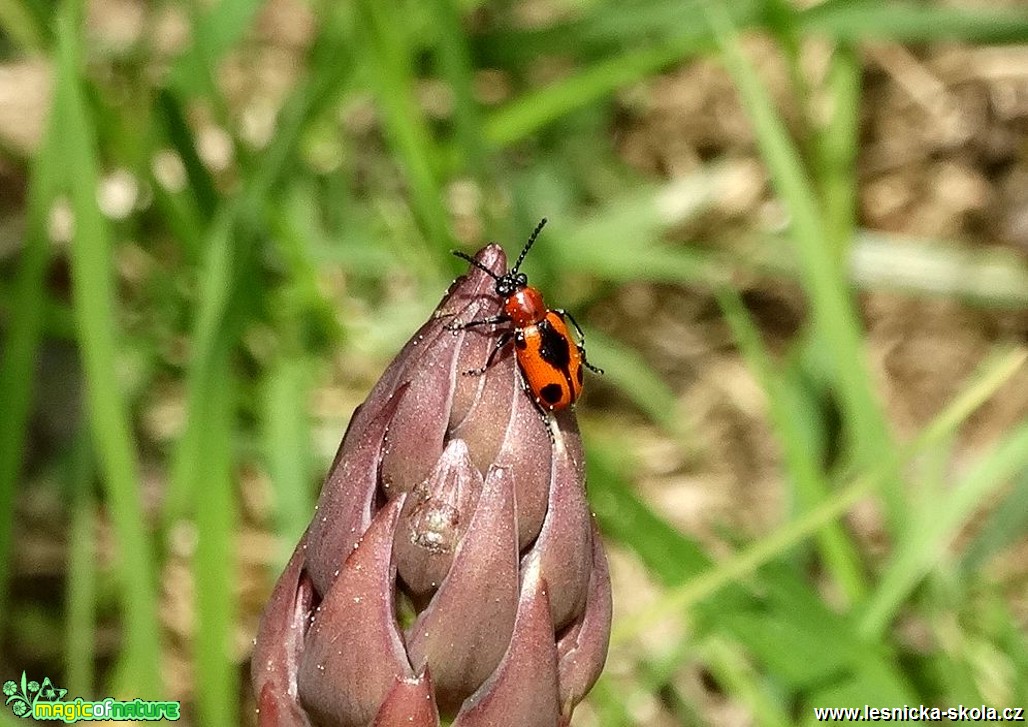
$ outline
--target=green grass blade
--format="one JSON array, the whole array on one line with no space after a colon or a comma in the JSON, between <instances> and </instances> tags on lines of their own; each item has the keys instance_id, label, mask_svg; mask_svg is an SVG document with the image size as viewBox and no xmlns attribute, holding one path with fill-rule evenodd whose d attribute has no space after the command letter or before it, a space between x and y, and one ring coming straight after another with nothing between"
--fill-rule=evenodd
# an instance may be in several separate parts
<instances>
[{"instance_id":1,"label":"green grass blade","mask_svg":"<svg viewBox=\"0 0 1028 727\"><path fill-rule=\"evenodd\" d=\"M597 432L590 432L586 461L590 505L605 535L630 547L642 561L652 576L665 586L679 586L712 567L712 560L696 542L683 535L658 515L630 489L624 471L633 465L625 456L623 444L614 438L605 439ZM611 643L622 641L638 633L635 627L645 628L653 623L645 613L638 619L616 623ZM726 611L750 601L749 596L741 586L736 585L723 592L717 608Z\"/></svg>"},{"instance_id":2,"label":"green grass blade","mask_svg":"<svg viewBox=\"0 0 1028 727\"><path fill-rule=\"evenodd\" d=\"M721 636L710 636L701 644L700 655L711 670L714 676L727 692L749 707L750 714L754 715L756 724L768 727L784 727L793 724L779 700L774 698L769 689L738 646Z\"/></svg>"},{"instance_id":3,"label":"green grass blade","mask_svg":"<svg viewBox=\"0 0 1028 727\"><path fill-rule=\"evenodd\" d=\"M204 219L211 219L217 209L220 199L212 177L200 158L194 140L192 132L187 122L180 102L169 90L165 89L157 95L157 103L159 114L165 134L181 160L188 180L188 190L195 200L198 208Z\"/></svg>"},{"instance_id":4,"label":"green grass blade","mask_svg":"<svg viewBox=\"0 0 1028 727\"><path fill-rule=\"evenodd\" d=\"M597 62L572 76L523 95L490 115L486 122L485 133L489 143L495 147L503 147L521 140L569 113L608 96L618 89L636 82L668 66L710 48L710 37L691 33L675 41L649 48L627 51L605 60Z\"/></svg>"},{"instance_id":5,"label":"green grass blade","mask_svg":"<svg viewBox=\"0 0 1028 727\"><path fill-rule=\"evenodd\" d=\"M220 0L206 14L197 10L192 13L193 22L191 28L192 44L176 61L170 73L170 85L180 90L185 96L205 94L220 105L220 98L212 73L224 55L243 38L262 4L261 0ZM200 3L192 7L200 7Z\"/></svg>"},{"instance_id":6,"label":"green grass blade","mask_svg":"<svg viewBox=\"0 0 1028 727\"><path fill-rule=\"evenodd\" d=\"M760 334L750 319L742 302L734 291L723 289L718 298L726 318L734 333L736 341L763 391L767 392L772 420L784 453L785 463L800 501L801 508L806 511L824 501L831 489L816 458L819 452L809 446L808 437L802 429L802 424L790 405L791 396L788 383L783 376L775 373L775 366L760 339ZM840 522L830 522L817 536L819 549L826 566L850 604L861 602L867 592L867 581L857 549Z\"/></svg>"},{"instance_id":7,"label":"green grass blade","mask_svg":"<svg viewBox=\"0 0 1028 727\"><path fill-rule=\"evenodd\" d=\"M862 69L854 49L842 46L836 48L831 63L827 83L831 91L831 114L826 125L817 134L818 159L817 171L823 206L827 239L840 263L844 263L851 248L857 216L857 172L856 165L858 152Z\"/></svg>"},{"instance_id":8,"label":"green grass blade","mask_svg":"<svg viewBox=\"0 0 1028 727\"><path fill-rule=\"evenodd\" d=\"M278 565L283 568L312 516L313 509L311 433L309 424L307 403L309 399L310 367L303 358L294 356L280 356L271 366L263 387L264 392L263 403L264 455L275 498L276 530L282 548Z\"/></svg>"},{"instance_id":9,"label":"green grass blade","mask_svg":"<svg viewBox=\"0 0 1028 727\"><path fill-rule=\"evenodd\" d=\"M221 214L215 222L206 246L201 275L197 320L193 339L195 350L187 377L187 415L186 426L173 454L170 480L163 513L166 527L192 512L199 475L206 468L201 455L208 424L208 407L213 391L221 386L215 374L214 360L223 337L224 322L236 287L235 265L238 254L232 228L234 221L230 210Z\"/></svg>"},{"instance_id":10,"label":"green grass blade","mask_svg":"<svg viewBox=\"0 0 1028 727\"><path fill-rule=\"evenodd\" d=\"M603 381L617 387L654 422L670 433L680 437L685 435L686 424L679 411L673 404L676 399L674 392L636 351L591 328L587 332L589 360L601 364L605 371Z\"/></svg>"},{"instance_id":11,"label":"green grass blade","mask_svg":"<svg viewBox=\"0 0 1028 727\"><path fill-rule=\"evenodd\" d=\"M989 517L963 553L961 567L966 574L970 575L975 573L986 564L987 560L993 555L1014 542L1028 531L1028 470L1026 470L1017 481L1008 496L995 506Z\"/></svg>"},{"instance_id":12,"label":"green grass blade","mask_svg":"<svg viewBox=\"0 0 1028 727\"><path fill-rule=\"evenodd\" d=\"M809 679L821 680L830 668L841 674L850 673L855 679L862 668L888 687L888 694L909 694L913 692L879 654L869 654L866 644L859 639L849 619L833 614L792 566L781 565L752 578L745 587L738 583L716 585L715 590L727 585L716 600L694 600L695 611L690 633L726 630L752 653L770 657L762 660L777 680L788 680L795 671L789 645L775 651L770 637L786 633L794 635L792 647L805 637L804 664ZM618 470L629 466L617 445L609 441L606 446L591 446L588 453L590 501L605 534L631 548L645 563L653 576L676 592L709 572L711 561L701 548L663 521L629 490ZM618 621L611 636L614 648L655 625L654 619L667 614L658 604ZM823 641L833 639L837 648L825 651ZM816 636L810 636L812 623L820 627ZM595 445L600 438L594 432L588 439Z\"/></svg>"},{"instance_id":13,"label":"green grass blade","mask_svg":"<svg viewBox=\"0 0 1028 727\"><path fill-rule=\"evenodd\" d=\"M211 390L206 412L207 426L201 447L204 475L203 502L196 509L196 531L195 572L197 615L195 692L200 723L208 725L239 725L239 669L233 657L236 576L236 555L234 534L237 524L233 469L232 439L235 407L235 389L227 348L220 350L213 363L211 373L220 384Z\"/></svg>"},{"instance_id":14,"label":"green grass blade","mask_svg":"<svg viewBox=\"0 0 1028 727\"><path fill-rule=\"evenodd\" d=\"M669 645L662 649L660 653L638 662L639 680L642 686L651 694L659 693L664 696L669 708L677 717L680 724L698 724L700 720L697 708L686 695L680 694L677 688L676 677L685 665L697 658L697 644L690 634L673 637Z\"/></svg>"},{"instance_id":15,"label":"green grass blade","mask_svg":"<svg viewBox=\"0 0 1028 727\"><path fill-rule=\"evenodd\" d=\"M238 197L222 206L209 228L200 275L200 291L193 337L194 352L187 377L187 425L174 453L164 515L165 528L190 512L195 495L206 416L204 410L212 389L220 384L212 374L213 361L222 342L227 315L238 293L240 271L253 252L254 240L239 231L243 221L258 218L274 189L291 165L304 128L326 106L345 73L329 76L321 76L300 87L290 98L280 116L279 132L247 180L247 186ZM336 54L345 70L345 53Z\"/></svg>"},{"instance_id":16,"label":"green grass blade","mask_svg":"<svg viewBox=\"0 0 1028 727\"><path fill-rule=\"evenodd\" d=\"M67 577L65 633L66 651L65 661L66 677L62 685L73 695L86 697L94 693L96 654L94 650L97 588L96 579L96 522L93 488L94 469L88 432L82 429L75 442L69 476L70 502L71 512L68 533L68 573Z\"/></svg>"},{"instance_id":17,"label":"green grass blade","mask_svg":"<svg viewBox=\"0 0 1028 727\"><path fill-rule=\"evenodd\" d=\"M600 717L602 725L618 726L634 724L634 721L626 706L625 693L621 685L614 686L609 679L601 677L589 694L588 700Z\"/></svg>"},{"instance_id":18,"label":"green grass blade","mask_svg":"<svg viewBox=\"0 0 1028 727\"><path fill-rule=\"evenodd\" d=\"M955 299L970 305L1002 309L1020 310L1028 307L1028 269L1022 256L1013 250L962 245L940 240L912 238L865 230L857 233L856 244L850 253L851 280L862 288L882 290L896 290L913 294Z\"/></svg>"},{"instance_id":19,"label":"green grass blade","mask_svg":"<svg viewBox=\"0 0 1028 727\"><path fill-rule=\"evenodd\" d=\"M40 7L33 8L37 3L20 0L0 0L0 30L25 52L30 53L38 53L43 51L50 40L50 34L46 26L42 21L48 11Z\"/></svg>"},{"instance_id":20,"label":"green grass blade","mask_svg":"<svg viewBox=\"0 0 1028 727\"><path fill-rule=\"evenodd\" d=\"M946 39L970 42L1021 43L1028 41L1028 12L1023 7L997 8L947 6L939 2L925 3L892 0L886 3L879 0L836 0L815 5L801 14L802 27L806 33L826 34L841 40L889 40L921 43Z\"/></svg>"},{"instance_id":21,"label":"green grass blade","mask_svg":"<svg viewBox=\"0 0 1028 727\"><path fill-rule=\"evenodd\" d=\"M828 683L842 680L871 687L866 693L881 693L889 697L886 701L900 703L913 700L916 690L897 663L895 650L890 643L870 645L860 637L853 612L838 612L809 584L809 575L802 565L785 558L766 564L760 571L760 589L765 594L761 607L744 614L729 614L725 622L735 624L742 618L748 620L752 634L744 643L751 652L767 665L785 687L789 682L797 692L807 693ZM834 645L829 651L823 647L828 641Z\"/></svg>"},{"instance_id":22,"label":"green grass blade","mask_svg":"<svg viewBox=\"0 0 1028 727\"><path fill-rule=\"evenodd\" d=\"M878 639L898 612L904 601L953 541L967 521L995 490L1015 475L1028 470L1028 423L1013 431L947 493L940 493L922 513L897 546L867 607L862 623L862 630L868 638Z\"/></svg>"},{"instance_id":23,"label":"green grass blade","mask_svg":"<svg viewBox=\"0 0 1028 727\"><path fill-rule=\"evenodd\" d=\"M35 361L44 322L44 312L48 306L45 284L46 267L49 257L49 244L46 228L51 205L57 190L63 151L56 119L52 117L41 147L33 161L27 197L27 216L23 250L17 271L9 310L19 312L6 318L7 334L0 359L0 399L3 403L3 424L0 428L0 565L0 630L2 634L7 608L7 591L15 498L22 469L26 434L35 377Z\"/></svg>"},{"instance_id":24,"label":"green grass blade","mask_svg":"<svg viewBox=\"0 0 1028 727\"><path fill-rule=\"evenodd\" d=\"M436 40L440 55L440 63L443 76L448 82L454 98L453 118L457 145L470 169L480 180L484 180L488 172L482 115L473 91L474 71L461 18L458 0L433 0L431 4L436 24Z\"/></svg>"},{"instance_id":25,"label":"green grass blade","mask_svg":"<svg viewBox=\"0 0 1028 727\"><path fill-rule=\"evenodd\" d=\"M730 164L712 163L689 175L657 188L649 187L634 190L612 201L598 212L566 226L554 222L559 243L551 248L560 269L580 271L612 282L647 281L713 286L728 283L734 267L710 254L683 247L669 246L661 238L669 228L695 220L715 204L719 194L730 188L740 168Z\"/></svg>"},{"instance_id":26,"label":"green grass blade","mask_svg":"<svg viewBox=\"0 0 1028 727\"><path fill-rule=\"evenodd\" d=\"M735 81L745 110L750 118L775 188L790 212L793 238L802 267L802 280L811 304L811 312L816 332L825 350L830 352L836 386L856 455L863 464L870 465L893 456L895 449L885 418L875 397L861 342L861 329L838 255L829 242L816 195L799 156L767 90L741 49L737 32L730 18L721 5L708 3L704 6L727 69ZM900 529L905 512L902 489L898 486L881 488L892 526Z\"/></svg>"},{"instance_id":27,"label":"green grass blade","mask_svg":"<svg viewBox=\"0 0 1028 727\"><path fill-rule=\"evenodd\" d=\"M383 126L403 167L410 188L411 204L426 237L432 243L435 252L452 248L453 244L448 227L448 216L443 205L444 194L436 173L438 162L438 151L425 122L423 113L415 101L412 49L407 47L408 31L393 5L372 0L361 0L358 4L362 41L369 57L371 77L376 100L381 112ZM425 249L426 271L437 279L443 276L441 264L434 263L441 257Z\"/></svg>"},{"instance_id":28,"label":"green grass blade","mask_svg":"<svg viewBox=\"0 0 1028 727\"><path fill-rule=\"evenodd\" d=\"M86 383L86 395L107 502L120 547L120 570L124 601L124 647L114 688L144 698L160 698L160 651L154 555L142 506L135 446L118 373L111 247L107 225L97 206L98 169L94 128L78 74L81 65L76 27L71 20L70 4L57 20L58 48L58 77L57 110L61 123L64 166L70 171L68 182L75 227L70 252L74 310Z\"/></svg>"},{"instance_id":29,"label":"green grass blade","mask_svg":"<svg viewBox=\"0 0 1028 727\"><path fill-rule=\"evenodd\" d=\"M925 449L951 435L967 417L971 415L982 403L1005 383L1013 378L1028 361L1028 351L1021 349L1015 349L990 356L971 380L949 403L920 433L913 444L915 449Z\"/></svg>"},{"instance_id":30,"label":"green grass blade","mask_svg":"<svg viewBox=\"0 0 1028 727\"><path fill-rule=\"evenodd\" d=\"M616 540L630 544L652 575L664 584L679 583L711 566L711 560L698 545L681 534L654 513L625 483L622 471L632 465L622 454L624 448L617 448L614 440L604 442L599 434L594 432L587 440L590 444L587 454L589 497L590 503L604 533Z\"/></svg>"},{"instance_id":31,"label":"green grass blade","mask_svg":"<svg viewBox=\"0 0 1028 727\"><path fill-rule=\"evenodd\" d=\"M821 504L715 567L671 589L651 607L616 626L611 642L630 638L653 623L657 619L695 605L724 588L751 574L759 567L782 555L846 512L881 485L896 468L896 463L886 461L835 493ZM956 427L1012 377L1027 358L1024 352L1016 351L992 363L986 371L948 404L945 408L904 451L902 459L907 460L952 435ZM1016 455L1028 456L1028 452L1017 453L1004 451L1004 459L996 461L996 465L1010 466ZM602 522L600 500L593 499L593 503Z\"/></svg>"},{"instance_id":32,"label":"green grass blade","mask_svg":"<svg viewBox=\"0 0 1028 727\"><path fill-rule=\"evenodd\" d=\"M817 506L728 560L677 587L671 589L655 604L629 620L623 620L615 628L611 641L620 641L630 638L663 617L692 607L728 586L752 574L761 566L782 555L846 512L871 492L878 483L874 478L866 477L858 480Z\"/></svg>"},{"instance_id":33,"label":"green grass blade","mask_svg":"<svg viewBox=\"0 0 1028 727\"><path fill-rule=\"evenodd\" d=\"M496 23L475 38L475 53L485 67L524 67L540 57L561 56L583 63L605 58L616 52L626 52L653 42L673 41L687 35L710 35L701 24L684 24L680 22L683 13L692 17L699 14L701 0L629 0L625 2L590 2L582 5L580 11L544 24ZM730 10L740 25L748 25L759 17L763 0L740 0L732 4Z\"/></svg>"}]
</instances>

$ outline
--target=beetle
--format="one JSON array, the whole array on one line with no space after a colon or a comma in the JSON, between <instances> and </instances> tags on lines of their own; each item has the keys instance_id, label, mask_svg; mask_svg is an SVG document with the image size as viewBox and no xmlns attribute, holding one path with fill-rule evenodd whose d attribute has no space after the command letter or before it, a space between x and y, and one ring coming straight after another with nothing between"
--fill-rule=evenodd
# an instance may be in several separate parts
<instances>
[{"instance_id":1,"label":"beetle","mask_svg":"<svg viewBox=\"0 0 1028 727\"><path fill-rule=\"evenodd\" d=\"M574 317L565 310L547 308L540 290L528 284L527 274L520 272L520 266L548 220L543 218L532 233L512 268L500 277L465 252L457 251L453 253L483 271L495 280L495 292L503 301L503 312L497 315L454 325L453 330L485 325L509 324L509 328L501 332L484 366L464 372L465 375L482 375L489 369L499 352L513 341L516 359L525 381L526 388L543 413L562 410L574 404L582 392L584 381L583 366L600 375L604 370L592 365L586 358L584 333ZM569 319L578 334L578 343L573 339L567 324Z\"/></svg>"}]
</instances>

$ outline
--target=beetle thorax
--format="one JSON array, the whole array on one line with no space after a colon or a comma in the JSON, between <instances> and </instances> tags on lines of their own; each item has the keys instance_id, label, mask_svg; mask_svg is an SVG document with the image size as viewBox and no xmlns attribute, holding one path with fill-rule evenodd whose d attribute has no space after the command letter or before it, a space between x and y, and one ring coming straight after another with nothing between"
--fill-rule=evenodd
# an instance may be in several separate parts
<instances>
[{"instance_id":1,"label":"beetle thorax","mask_svg":"<svg viewBox=\"0 0 1028 727\"><path fill-rule=\"evenodd\" d=\"M532 287L525 287L516 291L504 300L504 312L512 321L515 327L522 328L539 323L545 318L547 311L542 295L538 290Z\"/></svg>"}]
</instances>

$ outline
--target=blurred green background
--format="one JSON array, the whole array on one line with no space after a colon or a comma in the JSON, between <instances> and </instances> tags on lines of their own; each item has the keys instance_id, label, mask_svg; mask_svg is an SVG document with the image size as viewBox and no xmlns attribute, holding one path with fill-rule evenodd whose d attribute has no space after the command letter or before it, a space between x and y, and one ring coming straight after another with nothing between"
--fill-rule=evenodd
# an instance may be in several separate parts
<instances>
[{"instance_id":1,"label":"blurred green background","mask_svg":"<svg viewBox=\"0 0 1028 727\"><path fill-rule=\"evenodd\" d=\"M318 487L351 412L462 267L448 252L496 240L516 251L542 215L551 220L525 267L535 285L586 325L592 360L608 374L590 378L578 412L588 445L590 498L609 545L616 621L606 674L576 714L575 725L810 724L814 706L1028 705L1028 267L1028 45L1028 12L1021 2L542 0L524 2L259 0L196 2L0 0L0 680L49 676L73 695L184 699L189 725L253 724L246 663L258 616L276 575L311 514Z\"/></svg>"}]
</instances>

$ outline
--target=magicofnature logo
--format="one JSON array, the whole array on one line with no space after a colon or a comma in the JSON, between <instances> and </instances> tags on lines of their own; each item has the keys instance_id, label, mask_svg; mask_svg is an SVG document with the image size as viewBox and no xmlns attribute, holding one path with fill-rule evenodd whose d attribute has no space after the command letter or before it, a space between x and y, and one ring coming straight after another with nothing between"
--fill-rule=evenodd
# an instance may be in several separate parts
<instances>
[{"instance_id":1,"label":"magicofnature logo","mask_svg":"<svg viewBox=\"0 0 1028 727\"><path fill-rule=\"evenodd\" d=\"M6 699L5 704L10 707L15 715L21 717L30 717L33 713L34 705L41 700L48 702L61 701L68 691L57 687L52 682L48 676L41 683L34 680L28 681L24 671L21 677L20 685L11 679L3 683L3 693Z\"/></svg>"},{"instance_id":2,"label":"magicofnature logo","mask_svg":"<svg viewBox=\"0 0 1028 727\"><path fill-rule=\"evenodd\" d=\"M3 693L6 699L5 703L16 716L38 720L71 722L82 721L169 720L174 721L180 718L180 701L150 701L138 699L127 701L116 700L110 697L98 701L86 700L80 698L64 701L68 690L57 687L47 676L42 682L28 680L24 671L19 682L9 680L3 683Z\"/></svg>"}]
</instances>

